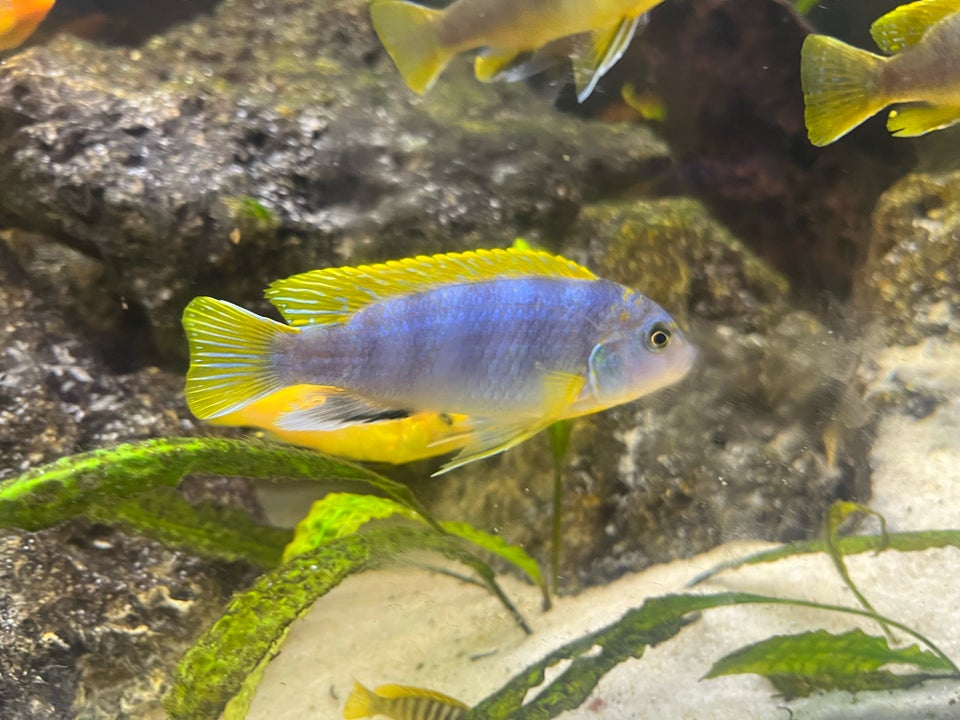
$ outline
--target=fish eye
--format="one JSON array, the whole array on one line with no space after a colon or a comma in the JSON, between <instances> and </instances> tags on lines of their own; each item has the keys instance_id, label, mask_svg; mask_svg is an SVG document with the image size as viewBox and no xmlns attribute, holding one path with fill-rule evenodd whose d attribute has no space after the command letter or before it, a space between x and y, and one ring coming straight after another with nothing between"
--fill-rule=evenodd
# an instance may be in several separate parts
<instances>
[{"instance_id":1,"label":"fish eye","mask_svg":"<svg viewBox=\"0 0 960 720\"><path fill-rule=\"evenodd\" d=\"M650 350L657 351L664 349L669 344L671 337L671 331L669 327L661 323L656 323L650 330L646 339L646 344Z\"/></svg>"}]
</instances>

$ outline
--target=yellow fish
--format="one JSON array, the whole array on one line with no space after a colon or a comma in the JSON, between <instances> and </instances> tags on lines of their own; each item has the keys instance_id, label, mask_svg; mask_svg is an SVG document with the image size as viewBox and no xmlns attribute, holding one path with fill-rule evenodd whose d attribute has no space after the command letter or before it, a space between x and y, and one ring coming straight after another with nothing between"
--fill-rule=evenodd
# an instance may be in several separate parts
<instances>
[{"instance_id":1,"label":"yellow fish","mask_svg":"<svg viewBox=\"0 0 960 720\"><path fill-rule=\"evenodd\" d=\"M467 416L432 413L420 413L403 418L351 425L332 431L300 430L287 430L276 425L278 419L288 413L307 408L325 401L324 389L306 385L295 385L277 391L234 412L210 420L215 424L229 426L243 426L261 428L278 440L355 461L403 464L458 450L465 445L471 428Z\"/></svg>"},{"instance_id":2,"label":"yellow fish","mask_svg":"<svg viewBox=\"0 0 960 720\"><path fill-rule=\"evenodd\" d=\"M889 105L897 103L916 103L890 111L886 128L897 137L913 137L960 123L960 0L920 0L900 7L876 20L871 27L871 35L880 49L893 57L884 57L848 45L831 37L813 34L806 38L801 52L801 77L806 107L805 116L810 142L820 147L832 143Z\"/></svg>"},{"instance_id":3,"label":"yellow fish","mask_svg":"<svg viewBox=\"0 0 960 720\"><path fill-rule=\"evenodd\" d=\"M466 714L468 706L458 700L434 691L413 687L391 684L378 687L375 691L371 691L356 681L353 690L346 702L343 713L344 720L358 720L379 715L396 720L458 720Z\"/></svg>"},{"instance_id":4,"label":"yellow fish","mask_svg":"<svg viewBox=\"0 0 960 720\"><path fill-rule=\"evenodd\" d=\"M424 433L408 442L404 452L421 457L463 448L441 472L513 447L558 420L595 412L629 401L682 379L697 355L666 311L638 292L598 277L570 260L538 251L510 249L468 252L413 258L376 265L312 271L273 283L266 293L288 324L261 317L227 302L205 297L192 300L182 316L191 351L186 390L187 405L197 417L215 422L255 422L275 433L357 433L362 440L379 423L406 421L405 430Z\"/></svg>"},{"instance_id":5,"label":"yellow fish","mask_svg":"<svg viewBox=\"0 0 960 720\"><path fill-rule=\"evenodd\" d=\"M631 41L642 15L663 0L457 0L444 9L432 9L404 0L372 0L370 8L373 25L385 48L396 64L407 85L416 93L423 94L431 88L452 58L461 53L483 47L486 51L475 59L475 70L478 80L489 81L510 74L523 57L559 39L590 32L590 42L573 54L574 74L580 102L589 96L598 80L617 62ZM543 56L533 59L535 72Z\"/></svg>"},{"instance_id":6,"label":"yellow fish","mask_svg":"<svg viewBox=\"0 0 960 720\"><path fill-rule=\"evenodd\" d=\"M55 0L0 0L0 51L15 48L25 41L33 32L54 5Z\"/></svg>"}]
</instances>

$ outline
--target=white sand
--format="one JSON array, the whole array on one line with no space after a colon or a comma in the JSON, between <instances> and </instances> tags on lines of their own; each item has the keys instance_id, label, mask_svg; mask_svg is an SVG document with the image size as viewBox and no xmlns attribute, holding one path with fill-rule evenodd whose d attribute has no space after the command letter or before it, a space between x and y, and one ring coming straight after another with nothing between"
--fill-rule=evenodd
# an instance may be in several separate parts
<instances>
[{"instance_id":1,"label":"white sand","mask_svg":"<svg viewBox=\"0 0 960 720\"><path fill-rule=\"evenodd\" d=\"M501 686L508 678L555 647L613 621L648 597L681 591L688 580L725 559L768 547L757 543L722 547L695 559L652 568L572 598L561 598L550 613L540 613L538 592L507 577L502 582L536 630L527 638L491 596L481 589L417 569L378 571L351 578L323 599L292 630L279 655L269 666L248 717L263 720L338 719L354 678L368 685L399 683L432 688L474 704ZM787 702L775 696L770 683L750 675L701 680L713 662L740 646L777 634L824 628L838 632L857 626L877 635L877 626L824 612L768 606L748 606L709 611L671 640L610 672L584 706L562 716L566 719L728 720L882 719L960 718L960 683L929 683L908 691L893 693L830 693ZM929 342L918 347L884 353L876 388L893 381L946 399L924 420L896 414L883 419L873 455L875 508L887 517L892 530L960 526L960 347ZM960 550L949 548L918 553L888 553L848 557L850 573L877 610L923 632L955 660L959 660ZM697 589L702 592L740 590L854 606L854 601L825 556L806 556L724 573Z\"/></svg>"}]
</instances>

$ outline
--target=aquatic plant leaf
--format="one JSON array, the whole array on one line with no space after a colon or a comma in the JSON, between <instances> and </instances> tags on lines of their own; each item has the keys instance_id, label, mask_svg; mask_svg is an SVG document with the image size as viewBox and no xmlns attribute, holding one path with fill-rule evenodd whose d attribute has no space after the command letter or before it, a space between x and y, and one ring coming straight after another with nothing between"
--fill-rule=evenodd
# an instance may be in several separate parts
<instances>
[{"instance_id":1,"label":"aquatic plant leaf","mask_svg":"<svg viewBox=\"0 0 960 720\"><path fill-rule=\"evenodd\" d=\"M838 635L820 630L801 634L775 636L734 651L715 663L705 677L712 678L727 675L750 673L765 676L786 697L806 696L815 691L838 690L850 691L903 688L908 687L941 674L950 676L952 668L944 659L915 645L903 648L891 648L886 638L867 635L859 629ZM926 672L897 674L880 668L893 664L907 665Z\"/></svg>"},{"instance_id":2,"label":"aquatic plant leaf","mask_svg":"<svg viewBox=\"0 0 960 720\"><path fill-rule=\"evenodd\" d=\"M284 551L283 558L285 562L294 556L314 549L327 542L354 533L371 520L387 518L398 514L410 519L419 519L419 515L411 509L392 500L376 496L351 493L330 493L323 498L314 502L308 514L298 523L292 540Z\"/></svg>"},{"instance_id":3,"label":"aquatic plant leaf","mask_svg":"<svg viewBox=\"0 0 960 720\"><path fill-rule=\"evenodd\" d=\"M238 476L272 480L285 479L318 482L349 482L372 487L420 514L427 523L439 530L439 526L420 504L407 487L354 464L315 452L277 444L217 438L162 438L74 455L31 470L19 476L0 482L0 527L15 527L27 530L42 529L72 517L85 515L105 498L131 498L145 490L157 487L175 487L185 474Z\"/></svg>"},{"instance_id":4,"label":"aquatic plant leaf","mask_svg":"<svg viewBox=\"0 0 960 720\"><path fill-rule=\"evenodd\" d=\"M172 720L201 720L217 718L235 697L230 711L240 717L246 709L243 705L252 695L250 685L245 683L277 649L291 623L311 607L313 603L353 573L387 564L410 550L433 550L474 569L522 627L529 632L522 618L494 581L490 568L466 550L458 538L423 527L397 526L349 535L319 546L262 575L249 590L234 595L224 614L183 657L174 674L174 684L165 698L165 707Z\"/></svg>"},{"instance_id":5,"label":"aquatic plant leaf","mask_svg":"<svg viewBox=\"0 0 960 720\"><path fill-rule=\"evenodd\" d=\"M928 530L894 533L888 533L884 536L866 535L851 536L838 539L835 545L838 552L843 556L890 550L901 552L912 552L949 547L960 548L960 530ZM745 566L774 562L798 555L829 552L828 543L822 540L786 544L721 563L697 576L687 584L689 588L705 581L724 571L733 570Z\"/></svg>"},{"instance_id":6,"label":"aquatic plant leaf","mask_svg":"<svg viewBox=\"0 0 960 720\"><path fill-rule=\"evenodd\" d=\"M543 577L538 563L525 551L521 547L507 543L502 537L481 530L465 522L445 521L441 523L444 530L469 542L509 562L529 577L531 581L540 587L544 587Z\"/></svg>"},{"instance_id":7,"label":"aquatic plant leaf","mask_svg":"<svg viewBox=\"0 0 960 720\"><path fill-rule=\"evenodd\" d=\"M199 555L226 560L246 560L267 570L279 564L284 547L290 540L290 530L260 524L252 520L247 513L237 509L220 507L207 503L195 506L186 501L174 488L160 487L145 491L132 498L116 499L104 496L99 504L90 506L84 514L92 520L147 536L168 546L179 546Z\"/></svg>"},{"instance_id":8,"label":"aquatic plant leaf","mask_svg":"<svg viewBox=\"0 0 960 720\"><path fill-rule=\"evenodd\" d=\"M714 608L737 605L768 604L809 608L877 619L873 614L861 609L748 593L728 592L708 595L670 595L647 599L642 606L628 612L619 620L603 629L589 634L555 650L514 677L502 688L467 713L465 720L544 720L578 707L586 700L601 678L617 664L631 658L640 658L647 648L673 637L686 625L694 621L698 613ZM908 627L889 618L881 617L882 621L923 642L952 677L960 677L960 671L941 650ZM543 683L547 668L569 659L571 664L524 706L523 698ZM935 663L924 658L923 663Z\"/></svg>"}]
</instances>

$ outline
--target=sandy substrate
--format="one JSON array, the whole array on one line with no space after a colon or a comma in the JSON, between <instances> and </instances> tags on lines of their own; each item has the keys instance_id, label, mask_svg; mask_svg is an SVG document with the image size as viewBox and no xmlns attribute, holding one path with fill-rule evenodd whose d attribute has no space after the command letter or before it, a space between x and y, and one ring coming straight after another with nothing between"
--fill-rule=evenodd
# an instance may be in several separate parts
<instances>
[{"instance_id":1,"label":"sandy substrate","mask_svg":"<svg viewBox=\"0 0 960 720\"><path fill-rule=\"evenodd\" d=\"M248 717L275 720L340 718L343 702L355 679L369 685L400 683L432 688L474 704L500 687L507 679L557 646L613 621L648 597L681 591L690 579L721 562L768 546L748 543L726 546L690 560L657 567L558 602L551 612L540 613L537 591L507 577L502 582L536 631L527 637L484 590L414 568L372 572L350 579L323 599L292 630L279 655L268 667ZM821 628L839 632L856 626L877 635L876 625L818 611L757 605L709 611L673 639L620 666L604 678L591 698L579 709L561 716L567 720L581 719L812 720L960 718L960 683L932 682L898 693L830 693L789 701L776 697L769 682L752 675L702 680L714 661L736 648L774 635ZM960 527L960 347L931 342L916 347L886 352L878 360L877 390L893 382L940 398L936 411L922 419L893 414L882 421L873 456L874 507L886 516L891 530ZM956 661L960 656L957 608L960 604L960 549L948 548L915 553L888 552L847 558L851 574L878 611L921 631ZM699 592L739 590L853 606L854 601L825 556L807 556L723 573L697 588Z\"/></svg>"}]
</instances>

